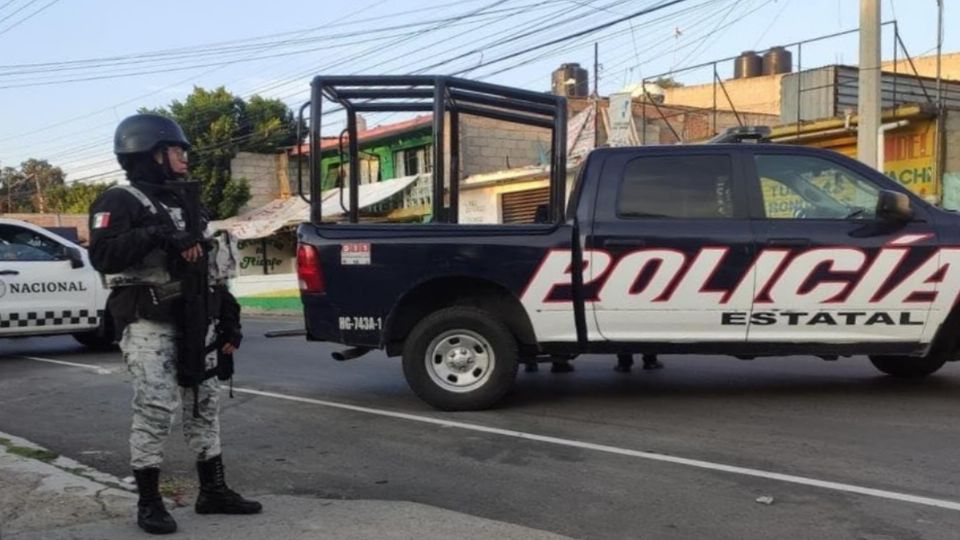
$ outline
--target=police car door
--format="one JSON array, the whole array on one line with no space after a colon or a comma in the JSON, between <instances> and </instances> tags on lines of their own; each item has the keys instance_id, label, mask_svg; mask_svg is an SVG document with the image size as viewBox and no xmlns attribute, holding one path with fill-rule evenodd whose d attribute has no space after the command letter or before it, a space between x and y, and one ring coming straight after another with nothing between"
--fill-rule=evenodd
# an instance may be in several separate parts
<instances>
[{"instance_id":1,"label":"police car door","mask_svg":"<svg viewBox=\"0 0 960 540\"><path fill-rule=\"evenodd\" d=\"M746 275L753 253L754 237L747 215L747 198L741 185L739 154L735 149L719 147L698 149L693 155L689 147L632 150L612 153L606 162L596 204L593 236L587 239L593 258L586 271L593 288L584 292L590 297L598 330L605 340L615 342L745 342L753 288L752 278Z\"/></svg>"},{"instance_id":2,"label":"police car door","mask_svg":"<svg viewBox=\"0 0 960 540\"><path fill-rule=\"evenodd\" d=\"M834 153L793 151L781 153L760 148L744 163L751 172L751 211L757 219L758 247L757 293L749 331L749 342L799 342L831 344L877 342L915 343L937 329L926 324L939 272L936 231L922 206L914 205L915 219L907 223L878 220L876 210L881 189L901 189L890 180L850 159Z\"/></svg>"},{"instance_id":3,"label":"police car door","mask_svg":"<svg viewBox=\"0 0 960 540\"><path fill-rule=\"evenodd\" d=\"M97 327L96 298L97 274L88 267L77 267L70 259L66 245L38 230L10 223L0 223L0 335L12 335L56 333Z\"/></svg>"}]
</instances>

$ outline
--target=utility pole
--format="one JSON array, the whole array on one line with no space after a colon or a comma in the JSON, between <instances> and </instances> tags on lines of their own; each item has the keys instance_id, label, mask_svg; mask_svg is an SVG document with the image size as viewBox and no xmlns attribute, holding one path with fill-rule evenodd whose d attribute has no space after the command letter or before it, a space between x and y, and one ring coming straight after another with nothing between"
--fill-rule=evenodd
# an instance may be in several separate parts
<instances>
[{"instance_id":1,"label":"utility pole","mask_svg":"<svg viewBox=\"0 0 960 540\"><path fill-rule=\"evenodd\" d=\"M26 176L25 180L30 180L31 178L34 180L37 192L38 202L38 209L41 214L45 213L45 202L42 189L40 182L39 176L35 173Z\"/></svg>"},{"instance_id":2,"label":"utility pole","mask_svg":"<svg viewBox=\"0 0 960 540\"><path fill-rule=\"evenodd\" d=\"M937 102L938 110L942 113L943 106L942 93L942 77L941 73L942 55L943 31L943 0L937 0L938 13L937 24L937 64L936 68L937 90Z\"/></svg>"},{"instance_id":3,"label":"utility pole","mask_svg":"<svg viewBox=\"0 0 960 540\"><path fill-rule=\"evenodd\" d=\"M857 139L858 159L863 163L882 171L883 163L877 163L881 112L881 69L880 0L860 0L858 113L858 135Z\"/></svg>"},{"instance_id":4,"label":"utility pole","mask_svg":"<svg viewBox=\"0 0 960 540\"><path fill-rule=\"evenodd\" d=\"M600 128L601 124L600 119L600 108L599 103L600 99L598 91L599 75L599 43L595 41L594 48L594 75L593 79L594 86L593 90L594 110L594 142L593 147L595 148L599 147L600 137Z\"/></svg>"}]
</instances>

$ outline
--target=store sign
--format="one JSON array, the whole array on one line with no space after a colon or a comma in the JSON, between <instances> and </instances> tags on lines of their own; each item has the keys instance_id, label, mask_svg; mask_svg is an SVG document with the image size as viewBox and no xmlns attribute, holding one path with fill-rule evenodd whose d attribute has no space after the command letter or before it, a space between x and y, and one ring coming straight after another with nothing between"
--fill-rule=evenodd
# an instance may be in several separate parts
<instances>
[{"instance_id":1,"label":"store sign","mask_svg":"<svg viewBox=\"0 0 960 540\"><path fill-rule=\"evenodd\" d=\"M267 273L272 274L289 273L293 272L293 258L295 258L295 243L292 238L287 238L281 235L277 235L266 239L242 240L238 241L240 275L259 275L264 273L264 265L267 269Z\"/></svg>"},{"instance_id":2,"label":"store sign","mask_svg":"<svg viewBox=\"0 0 960 540\"><path fill-rule=\"evenodd\" d=\"M935 179L935 139L936 128L933 120L909 125L901 129L886 133L884 149L884 173L922 197L935 196L940 191Z\"/></svg>"}]
</instances>

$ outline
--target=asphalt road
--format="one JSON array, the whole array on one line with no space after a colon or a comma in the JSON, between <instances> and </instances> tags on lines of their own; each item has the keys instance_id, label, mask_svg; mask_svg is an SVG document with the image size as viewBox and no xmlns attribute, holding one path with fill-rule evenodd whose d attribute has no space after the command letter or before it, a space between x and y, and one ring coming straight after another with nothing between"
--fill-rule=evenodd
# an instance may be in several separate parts
<instances>
[{"instance_id":1,"label":"asphalt road","mask_svg":"<svg viewBox=\"0 0 960 540\"><path fill-rule=\"evenodd\" d=\"M960 364L951 364L927 380L904 382L879 375L863 357L829 362L811 358L782 358L742 361L721 357L662 357L668 367L656 372L614 373L612 357L580 357L574 374L520 373L515 390L498 409L474 413L440 413L419 402L406 387L398 360L374 354L343 364L328 359L331 347L294 338L264 339L263 331L296 327L293 320L248 319L238 366L236 399L224 398L222 421L228 480L244 494L290 494L334 498L412 501L579 538L775 538L956 539L960 525ZM126 444L131 393L120 354L88 354L68 337L0 340L0 430L21 436L96 468L121 476L129 476ZM191 481L194 461L176 433L169 446L165 474ZM89 369L41 360L53 360L103 368ZM771 496L773 505L756 501Z\"/></svg>"}]
</instances>

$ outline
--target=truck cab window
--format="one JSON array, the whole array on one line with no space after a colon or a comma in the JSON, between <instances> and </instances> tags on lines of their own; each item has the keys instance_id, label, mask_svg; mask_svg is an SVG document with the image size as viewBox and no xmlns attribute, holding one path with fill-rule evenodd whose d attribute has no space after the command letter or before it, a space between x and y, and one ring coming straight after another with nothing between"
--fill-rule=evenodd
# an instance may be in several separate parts
<instances>
[{"instance_id":1,"label":"truck cab window","mask_svg":"<svg viewBox=\"0 0 960 540\"><path fill-rule=\"evenodd\" d=\"M792 155L758 154L755 158L763 199L765 215L768 219L874 219L880 190L873 183L856 173L831 161L814 157Z\"/></svg>"},{"instance_id":2,"label":"truck cab window","mask_svg":"<svg viewBox=\"0 0 960 540\"><path fill-rule=\"evenodd\" d=\"M732 190L732 169L730 157L724 155L681 156L664 156L642 157L630 161L626 167L617 202L617 213L622 218L657 218L702 219L732 218L734 214Z\"/></svg>"}]
</instances>

